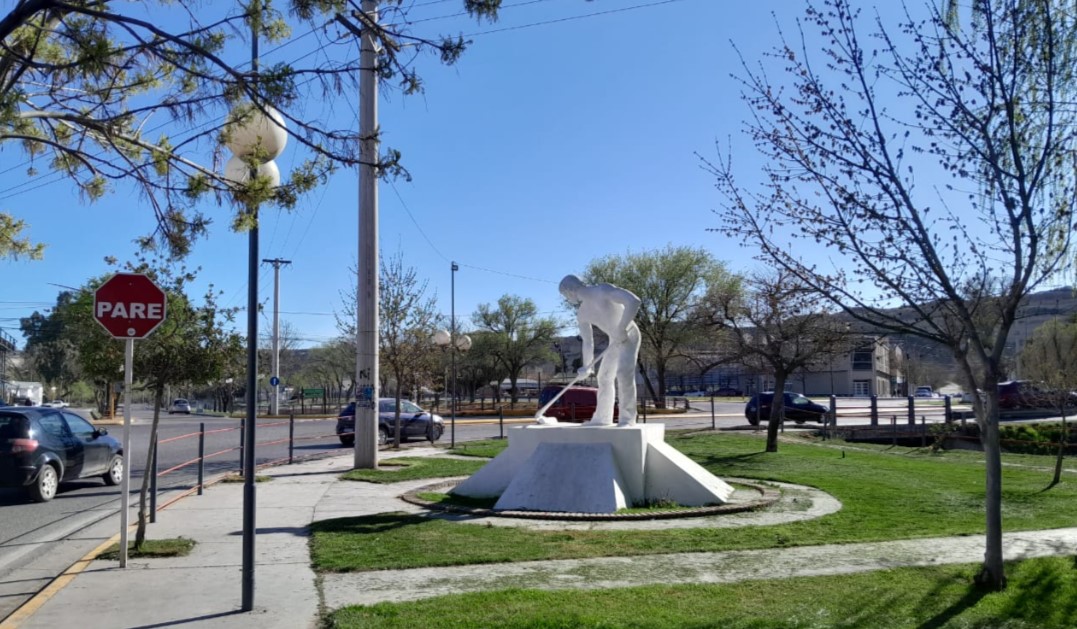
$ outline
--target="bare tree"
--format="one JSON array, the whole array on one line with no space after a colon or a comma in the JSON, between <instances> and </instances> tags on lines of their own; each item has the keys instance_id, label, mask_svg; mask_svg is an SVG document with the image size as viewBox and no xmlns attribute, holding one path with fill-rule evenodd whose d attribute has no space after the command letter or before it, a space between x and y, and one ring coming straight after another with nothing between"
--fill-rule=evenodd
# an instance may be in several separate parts
<instances>
[{"instance_id":1,"label":"bare tree","mask_svg":"<svg viewBox=\"0 0 1077 629\"><path fill-rule=\"evenodd\" d=\"M1024 347L1019 358L1022 375L1044 385L1046 399L1059 411L1061 418L1061 428L1052 485L1061 482L1063 458L1068 442L1067 412L1075 403L1073 390L1077 390L1077 320L1064 321L1055 319L1045 323L1035 330L1031 338Z\"/></svg>"},{"instance_id":2,"label":"bare tree","mask_svg":"<svg viewBox=\"0 0 1077 629\"><path fill-rule=\"evenodd\" d=\"M974 16L962 28L955 2L947 14L929 3L920 14L889 30L878 16L871 23L871 45L862 44L863 21L849 0L830 0L808 9L806 23L818 29L819 39L811 41L802 29L798 43L784 38L773 58L785 68L783 83L742 62L744 97L753 110L746 127L763 156L764 186L754 191L738 185L730 157L721 153L709 167L726 201L720 230L759 252L760 258L793 274L855 318L873 326L945 345L954 356L966 389L986 392L975 404L985 448L986 553L977 582L996 589L1004 588L998 388L1007 338L1022 299L1064 268L1072 233L1077 149L1073 67L1077 48L1071 4L1052 0L974 0L961 6ZM818 44L821 65L807 53Z\"/></svg>"},{"instance_id":3,"label":"bare tree","mask_svg":"<svg viewBox=\"0 0 1077 629\"><path fill-rule=\"evenodd\" d=\"M437 350L432 338L441 320L436 307L436 296L427 296L427 282L419 278L416 269L404 265L402 252L398 252L380 264L380 276L379 317L380 321L379 358L382 390L387 390L390 378L395 381L396 416L394 442L399 446L400 438L399 404L403 391L422 385L433 371ZM337 316L337 327L345 338L354 339L357 304L357 282L341 293L344 314Z\"/></svg>"},{"instance_id":4,"label":"bare tree","mask_svg":"<svg viewBox=\"0 0 1077 629\"><path fill-rule=\"evenodd\" d=\"M756 274L747 281L743 290L716 290L709 293L700 307L701 317L713 326L729 331L729 349L740 362L759 372L772 374L774 378L774 395L767 427L766 452L777 452L778 429L784 418L784 395L785 385L790 376L799 371L809 371L816 365L832 360L834 356L849 353L854 335L847 324L820 308L820 301L813 290L788 271Z\"/></svg>"}]
</instances>

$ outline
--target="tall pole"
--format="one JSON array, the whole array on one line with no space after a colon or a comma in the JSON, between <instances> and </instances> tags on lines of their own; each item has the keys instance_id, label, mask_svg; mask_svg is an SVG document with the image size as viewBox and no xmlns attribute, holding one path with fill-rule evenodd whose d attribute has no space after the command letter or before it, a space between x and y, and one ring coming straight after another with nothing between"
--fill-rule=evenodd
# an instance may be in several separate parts
<instances>
[{"instance_id":1,"label":"tall pole","mask_svg":"<svg viewBox=\"0 0 1077 629\"><path fill-rule=\"evenodd\" d=\"M456 361L457 344L458 338L455 319L455 274L458 270L458 265L452 260L451 265L451 358L452 384L451 410L450 433L450 447L455 448L455 431L457 382Z\"/></svg>"},{"instance_id":2,"label":"tall pole","mask_svg":"<svg viewBox=\"0 0 1077 629\"><path fill-rule=\"evenodd\" d=\"M378 195L376 165L378 157L377 120L377 92L375 32L365 23L361 30L360 72L359 98L360 164L359 191L357 317L356 339L357 347L355 390L355 434L354 468L377 468L377 457L378 355L379 311L378 226ZM377 22L377 0L362 0L363 22L373 24Z\"/></svg>"},{"instance_id":3,"label":"tall pole","mask_svg":"<svg viewBox=\"0 0 1077 629\"><path fill-rule=\"evenodd\" d=\"M279 354L280 348L279 315L280 285L279 278L280 266L291 264L290 260L276 259L263 259L262 263L268 263L274 265L274 300L272 342L272 371L271 375L274 380L271 382L272 390L272 397L270 401L270 415L277 415L279 410Z\"/></svg>"},{"instance_id":4,"label":"tall pole","mask_svg":"<svg viewBox=\"0 0 1077 629\"><path fill-rule=\"evenodd\" d=\"M123 450L124 454L123 473L121 483L120 535L119 552L119 567L126 568L128 561L128 538L130 499L130 490L131 430L131 397L130 393L133 383L133 368L134 338L126 338L125 344L124 401Z\"/></svg>"},{"instance_id":5,"label":"tall pole","mask_svg":"<svg viewBox=\"0 0 1077 629\"><path fill-rule=\"evenodd\" d=\"M254 603L254 581L256 514L255 463L257 388L257 327L259 252L258 208L254 203L247 207L253 218L249 234L248 269L246 405L243 432L244 455L243 460L243 502L241 600L241 611L252 611ZM258 15L252 17L251 67L252 77L256 77L258 72ZM250 176L252 182L255 178L257 169L252 169ZM254 2L253 10L257 13L262 8Z\"/></svg>"}]
</instances>

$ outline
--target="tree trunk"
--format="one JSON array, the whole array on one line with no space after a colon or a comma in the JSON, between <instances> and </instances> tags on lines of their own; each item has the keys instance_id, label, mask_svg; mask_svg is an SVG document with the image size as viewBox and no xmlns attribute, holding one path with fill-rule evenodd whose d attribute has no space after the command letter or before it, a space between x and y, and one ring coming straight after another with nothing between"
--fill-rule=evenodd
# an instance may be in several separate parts
<instances>
[{"instance_id":1,"label":"tree trunk","mask_svg":"<svg viewBox=\"0 0 1077 629\"><path fill-rule=\"evenodd\" d=\"M987 393L984 417L979 418L985 458L985 505L986 517L985 560L975 580L982 587L997 591L1003 590L1006 585L1006 580L1003 561L1001 508L1002 504L1001 488L1002 484L1001 467L1001 452L999 438L999 403L998 388L996 384Z\"/></svg>"},{"instance_id":2,"label":"tree trunk","mask_svg":"<svg viewBox=\"0 0 1077 629\"><path fill-rule=\"evenodd\" d=\"M1060 483L1063 463L1063 459L1066 447L1068 436L1065 408L1063 406L1061 417L1061 431L1057 453L1053 478L1051 485L1056 485Z\"/></svg>"},{"instance_id":3,"label":"tree trunk","mask_svg":"<svg viewBox=\"0 0 1077 629\"><path fill-rule=\"evenodd\" d=\"M647 395L657 402L657 393L642 361L638 361L637 364L638 370L642 377L643 382L647 391Z\"/></svg>"},{"instance_id":4,"label":"tree trunk","mask_svg":"<svg viewBox=\"0 0 1077 629\"><path fill-rule=\"evenodd\" d=\"M666 376L666 366L664 361L660 359L656 359L655 363L656 379L658 387L657 393L654 398L656 409L660 408L662 409L666 408L665 398L666 386L665 382Z\"/></svg>"},{"instance_id":5,"label":"tree trunk","mask_svg":"<svg viewBox=\"0 0 1077 629\"><path fill-rule=\"evenodd\" d=\"M398 386L395 395L394 434L394 447L399 448L401 444L401 414L400 409L401 398Z\"/></svg>"},{"instance_id":6,"label":"tree trunk","mask_svg":"<svg viewBox=\"0 0 1077 629\"><path fill-rule=\"evenodd\" d=\"M135 542L134 548L140 551L145 540L147 519L147 504L148 494L151 477L155 472L152 466L159 423L160 411L164 397L164 385L159 385L154 388L154 407L153 418L147 451L147 456L141 485ZM125 453L129 461L131 453Z\"/></svg>"},{"instance_id":7,"label":"tree trunk","mask_svg":"<svg viewBox=\"0 0 1077 629\"><path fill-rule=\"evenodd\" d=\"M787 377L785 373L778 371L775 375L774 395L772 401L770 417L768 419L766 448L765 451L769 453L778 451L778 434L784 412L784 397L783 393Z\"/></svg>"}]
</instances>

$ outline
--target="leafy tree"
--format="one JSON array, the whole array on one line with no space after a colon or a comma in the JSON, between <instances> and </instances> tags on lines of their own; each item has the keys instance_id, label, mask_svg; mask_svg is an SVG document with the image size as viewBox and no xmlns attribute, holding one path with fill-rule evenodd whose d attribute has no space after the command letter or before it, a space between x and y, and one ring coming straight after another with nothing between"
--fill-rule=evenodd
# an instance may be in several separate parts
<instances>
[{"instance_id":1,"label":"leafy tree","mask_svg":"<svg viewBox=\"0 0 1077 629\"><path fill-rule=\"evenodd\" d=\"M115 341L93 318L94 291L111 275L105 275L88 281L81 290L75 293L71 302L58 311L63 324L65 337L72 340L76 347L78 364L82 377L92 383L95 403L98 411L111 415L115 412L116 399L113 393L113 386L123 378L124 358L124 345Z\"/></svg>"},{"instance_id":2,"label":"leafy tree","mask_svg":"<svg viewBox=\"0 0 1077 629\"><path fill-rule=\"evenodd\" d=\"M928 3L922 17L908 16L892 29L875 16L869 45L863 42L864 22L850 0L829 0L808 7L806 23L818 30L820 40L782 41L772 58L784 66L783 81L742 61L743 97L753 110L746 127L762 154L763 185L755 189L738 184L730 157L721 153L709 166L726 201L720 231L757 251L762 260L789 271L858 320L873 326L942 344L953 354L966 388L987 393L975 405L985 449L986 553L977 582L997 589L1005 586L1002 546L1002 484L997 381L1003 376L1005 344L1022 299L1062 270L1068 258L1077 192L1077 134L1073 70L1077 45L1072 4L1055 0L974 0L960 7L973 17L961 21L956 2L948 3L949 12ZM807 51L822 46L815 59Z\"/></svg>"},{"instance_id":3,"label":"leafy tree","mask_svg":"<svg viewBox=\"0 0 1077 629\"><path fill-rule=\"evenodd\" d=\"M185 285L193 276L174 275L166 268L154 270L144 268L166 292L168 307L166 319L148 338L138 342L135 353L135 374L147 389L153 393L154 411L145 470L151 470L161 410L166 402L164 395L167 385L213 382L220 379L226 368L244 354L245 340L235 333L227 331L222 326L233 318L234 311L219 309L212 287L206 294L200 307L193 306L185 294ZM136 548L140 548L145 539L147 501L150 477L148 473L143 476L140 494L140 506L135 541Z\"/></svg>"},{"instance_id":4,"label":"leafy tree","mask_svg":"<svg viewBox=\"0 0 1077 629\"><path fill-rule=\"evenodd\" d=\"M47 315L36 311L29 316L20 320L20 327L26 340L25 352L36 371L49 387L56 387L60 392L60 397L67 397L69 388L78 380L77 349L71 339L66 337L61 312L73 301L73 294L67 290L58 294L55 307Z\"/></svg>"},{"instance_id":5,"label":"leafy tree","mask_svg":"<svg viewBox=\"0 0 1077 629\"><path fill-rule=\"evenodd\" d=\"M474 403L476 391L489 386L491 390L495 405L501 401L501 389L500 384L510 374L498 358L501 346L498 334L486 331L467 332L472 339L472 347L465 353L459 353L457 357L457 377L469 393L470 399Z\"/></svg>"},{"instance_id":6,"label":"leafy tree","mask_svg":"<svg viewBox=\"0 0 1077 629\"><path fill-rule=\"evenodd\" d=\"M462 37L423 38L408 34L410 1L382 0L380 25L345 0L289 0L283 10L268 0L244 0L234 3L180 3L164 0L136 3L19 0L0 15L0 145L21 148L27 158L26 169L33 176L41 165L71 180L89 201L101 197L115 181L131 183L141 192L157 218L157 228L142 244L162 243L181 256L188 251L192 240L206 232L210 220L198 210L201 197L230 189L220 169L220 145L229 130L220 128L227 111L274 108L281 113L290 135L310 160L294 169L287 184L273 191L256 179L237 195L246 201L273 202L285 208L294 207L298 195L314 187L335 164L358 164L358 134L334 119L333 108L311 107L308 101L354 92L360 69L353 36L360 28L373 30L379 46L377 74L386 83L397 81L406 94L421 90L422 83L411 63L419 52L432 51L447 65L457 61L467 43ZM252 33L276 47L303 46L318 49L318 55L289 54L289 61L250 69L250 47L234 43ZM39 257L42 249L21 236L25 223L0 212L0 255ZM465 12L478 19L495 19L502 0L462 0ZM383 172L400 172L399 153L389 148L377 164ZM233 228L247 229L255 218L240 207L233 216Z\"/></svg>"},{"instance_id":7,"label":"leafy tree","mask_svg":"<svg viewBox=\"0 0 1077 629\"><path fill-rule=\"evenodd\" d=\"M133 367L136 386L152 391L154 411L145 469L150 471L161 410L165 403L164 393L167 386L212 382L222 379L227 365L234 365L243 354L244 340L236 334L225 330L224 325L232 319L235 311L219 308L216 303L217 295L211 286L203 299L203 305L195 307L186 296L186 285L195 278L194 272L141 262L127 265L127 271L147 274L166 292L167 304L166 318L148 337L136 342ZM93 293L108 277L94 278L78 293L78 297L61 311L67 325L66 332L77 346L84 369L98 381L110 386L122 376L124 343L110 336L93 318ZM143 477L135 545L140 548L145 538L146 511L150 474Z\"/></svg>"},{"instance_id":8,"label":"leafy tree","mask_svg":"<svg viewBox=\"0 0 1077 629\"><path fill-rule=\"evenodd\" d=\"M757 274L748 280L743 292L734 284L710 292L700 307L701 315L712 325L727 331L732 353L744 364L757 371L774 375L774 394L767 426L766 452L777 452L778 431L784 418L784 397L785 385L790 376L799 371L810 371L813 367L850 351L854 337L847 325L820 308L820 302L813 290L787 271Z\"/></svg>"},{"instance_id":9,"label":"leafy tree","mask_svg":"<svg viewBox=\"0 0 1077 629\"><path fill-rule=\"evenodd\" d=\"M702 297L709 291L724 287L733 290L738 280L727 271L725 266L703 249L668 246L664 249L636 254L612 255L595 260L588 265L582 279L589 284L609 283L633 292L643 301L635 320L641 332L640 372L656 406L661 408L665 406L666 382L670 360L685 355L708 331L692 316ZM644 365L649 364L654 370L655 382Z\"/></svg>"},{"instance_id":10,"label":"leafy tree","mask_svg":"<svg viewBox=\"0 0 1077 629\"><path fill-rule=\"evenodd\" d=\"M514 408L518 398L517 381L525 367L550 359L553 355L551 347L559 326L558 321L552 317L540 317L536 305L532 300L511 295L504 295L498 301L496 307L480 303L471 320L478 330L490 333L483 342L489 344L487 351L501 366L510 382L510 407ZM500 379L496 388L500 389Z\"/></svg>"},{"instance_id":11,"label":"leafy tree","mask_svg":"<svg viewBox=\"0 0 1077 629\"><path fill-rule=\"evenodd\" d=\"M1062 465L1068 437L1067 420L1067 410L1075 404L1073 391L1077 390L1077 320L1066 321L1053 319L1038 327L1023 348L1019 359L1022 375L1045 385L1047 399L1059 410L1062 425L1052 484L1061 482Z\"/></svg>"}]
</instances>

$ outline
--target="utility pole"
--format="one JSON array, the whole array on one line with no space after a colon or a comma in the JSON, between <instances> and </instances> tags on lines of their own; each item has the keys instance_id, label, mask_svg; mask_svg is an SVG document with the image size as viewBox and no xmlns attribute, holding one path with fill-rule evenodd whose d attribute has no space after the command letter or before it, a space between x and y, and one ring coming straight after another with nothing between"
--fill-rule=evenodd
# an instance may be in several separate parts
<instances>
[{"instance_id":1,"label":"utility pole","mask_svg":"<svg viewBox=\"0 0 1077 629\"><path fill-rule=\"evenodd\" d=\"M279 272L281 266L291 264L291 261L278 258L272 259L263 259L262 263L268 263L274 265L274 300L272 340L272 367L271 376L272 396L270 402L270 415L279 415L279 356L280 344L279 321L279 303L280 295Z\"/></svg>"},{"instance_id":2,"label":"utility pole","mask_svg":"<svg viewBox=\"0 0 1077 629\"><path fill-rule=\"evenodd\" d=\"M378 96L376 50L378 34L378 0L362 0L361 11L351 11L351 17L359 22L358 27L340 13L335 19L360 39L359 126L360 154L358 224L358 257L355 398L355 437L354 468L377 469L378 455L379 311L378 202L377 166L379 146L377 126L377 100Z\"/></svg>"}]
</instances>

